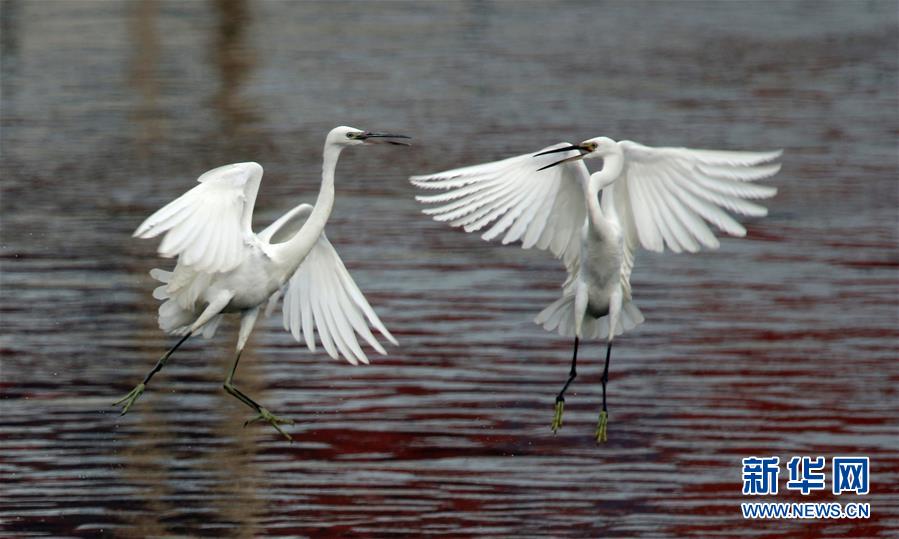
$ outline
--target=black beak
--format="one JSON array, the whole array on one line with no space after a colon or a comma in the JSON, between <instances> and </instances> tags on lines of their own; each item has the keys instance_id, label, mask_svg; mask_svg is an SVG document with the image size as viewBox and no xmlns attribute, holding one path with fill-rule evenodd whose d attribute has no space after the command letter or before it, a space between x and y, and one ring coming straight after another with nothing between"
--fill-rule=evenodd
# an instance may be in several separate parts
<instances>
[{"instance_id":1,"label":"black beak","mask_svg":"<svg viewBox=\"0 0 899 539\"><path fill-rule=\"evenodd\" d=\"M410 143L396 140L388 140L391 139L410 139L412 138L404 135L386 133L370 132L366 132L358 135L357 139L372 143L385 143L395 145L408 146L412 145Z\"/></svg>"},{"instance_id":2,"label":"black beak","mask_svg":"<svg viewBox=\"0 0 899 539\"><path fill-rule=\"evenodd\" d=\"M534 157L555 153L566 152L574 150L581 152L579 155L569 157L542 167L536 171L541 171L570 161L582 159L590 152L579 145L571 145L553 149L538 153L533 156Z\"/></svg>"}]
</instances>

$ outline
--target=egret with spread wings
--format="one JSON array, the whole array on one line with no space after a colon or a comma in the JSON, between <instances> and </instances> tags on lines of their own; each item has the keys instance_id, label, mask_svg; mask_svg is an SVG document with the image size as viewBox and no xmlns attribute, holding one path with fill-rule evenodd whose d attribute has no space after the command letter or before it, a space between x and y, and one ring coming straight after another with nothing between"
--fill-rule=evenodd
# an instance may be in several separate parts
<instances>
[{"instance_id":1,"label":"egret with spread wings","mask_svg":"<svg viewBox=\"0 0 899 539\"><path fill-rule=\"evenodd\" d=\"M633 142L597 137L576 145L556 144L534 155L528 154L490 163L409 178L414 185L426 189L443 189L442 193L416 197L423 203L436 205L423 210L435 219L470 232L485 230L481 237L486 240L501 238L503 244L520 240L523 247L549 250L563 261L568 273L560 298L539 313L535 321L546 329L575 339L569 377L556 398L555 412L551 427L554 433L561 427L565 392L576 376L577 349L580 338L606 339L608 344L602 378L603 400L596 432L597 441L606 441L608 415L605 395L613 338L639 325L645 319L632 300L630 278L638 245L652 251L697 252L701 247L716 248L719 244L708 223L731 235L744 236L747 230L727 213L764 217L768 210L750 200L773 197L777 189L751 182L776 175L781 165L772 163L782 152L743 152L649 147ZM582 160L602 157L603 169L591 175Z\"/></svg>"},{"instance_id":2,"label":"egret with spread wings","mask_svg":"<svg viewBox=\"0 0 899 539\"><path fill-rule=\"evenodd\" d=\"M277 417L232 384L241 353L264 303L269 314L283 295L283 323L297 341L304 342L312 352L316 347L315 330L326 352L335 359L341 356L353 364L369 362L357 339L357 334L382 355L387 353L369 329L369 324L393 344L397 344L362 294L323 231L333 206L335 193L335 169L340 154L345 147L381 142L404 145L405 136L369 132L342 126L330 131L325 141L321 185L315 205L300 204L256 235L251 228L254 205L263 173L261 165L251 162L226 165L200 175L199 184L149 217L133 234L138 238L151 238L164 234L158 253L164 257L178 257L174 271L152 270L150 275L163 283L152 295L163 302L159 309L159 326L165 332L182 338L164 354L140 384L114 404L123 405L122 414L127 413L153 377L182 343L198 332L211 338L225 313L239 313L241 318L236 355L223 388L258 414L248 422L267 421L289 440L290 436L279 425L291 423Z\"/></svg>"}]
</instances>

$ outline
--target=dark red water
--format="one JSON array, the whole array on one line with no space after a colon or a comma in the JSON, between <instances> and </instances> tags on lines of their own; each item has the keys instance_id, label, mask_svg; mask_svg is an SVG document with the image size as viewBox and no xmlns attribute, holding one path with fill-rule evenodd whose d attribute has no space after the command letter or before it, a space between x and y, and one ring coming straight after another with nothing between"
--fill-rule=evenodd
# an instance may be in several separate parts
<instances>
[{"instance_id":1,"label":"dark red water","mask_svg":"<svg viewBox=\"0 0 899 539\"><path fill-rule=\"evenodd\" d=\"M5 1L2 6L2 202L2 393L0 475L0 530L4 536L461 536L592 537L773 536L887 537L899 530L899 361L899 320L897 4L893 2L728 3L454 2L409 3ZM560 140L575 141L600 134L656 145L786 150L768 218L749 222L747 239L724 239L720 251L692 255L639 255L633 292L648 321L615 346L611 376L609 443L598 447L592 437L600 402L601 343L583 347L580 374L568 396L564 429L554 437L549 430L554 398L567 373L571 344L532 325L531 318L555 296L565 272L545 253L491 245L422 217L405 177L530 151ZM413 149L376 148L345 153L338 170L338 200L327 232L361 287L402 345L367 367L352 367L297 346L273 317L258 326L238 373L238 384L277 413L295 420L293 446L265 426L241 427L247 411L220 389L236 335L233 321L212 341L189 341L123 419L110 404L138 381L170 342L157 330L148 268L158 266L153 244L129 236L149 213L190 187L200 172L224 163L256 159L267 169L256 210L260 226L316 191L323 134L338 123L415 136ZM845 454L871 457L870 496L812 495L810 501L869 501L870 520L748 521L741 517L743 457ZM777 501L807 501L784 491L785 468Z\"/></svg>"}]
</instances>

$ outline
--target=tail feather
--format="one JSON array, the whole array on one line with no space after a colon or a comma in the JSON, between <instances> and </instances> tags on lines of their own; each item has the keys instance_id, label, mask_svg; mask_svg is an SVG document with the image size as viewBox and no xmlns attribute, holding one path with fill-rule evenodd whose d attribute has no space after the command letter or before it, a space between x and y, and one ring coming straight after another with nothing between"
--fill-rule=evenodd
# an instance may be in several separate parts
<instances>
[{"instance_id":1,"label":"tail feather","mask_svg":"<svg viewBox=\"0 0 899 539\"><path fill-rule=\"evenodd\" d=\"M151 277L162 283L168 283L172 280L173 272L160 269L161 268L155 268L151 269L149 273Z\"/></svg>"},{"instance_id":2,"label":"tail feather","mask_svg":"<svg viewBox=\"0 0 899 539\"><path fill-rule=\"evenodd\" d=\"M189 331L190 327L196 319L199 313L183 309L177 302L172 299L168 299L160 305L158 319L160 329L170 335L184 335ZM221 321L223 315L219 314L208 321L202 328L202 335L205 339L213 337Z\"/></svg>"},{"instance_id":3,"label":"tail feather","mask_svg":"<svg viewBox=\"0 0 899 539\"><path fill-rule=\"evenodd\" d=\"M546 330L551 331L558 327L566 311L573 312L574 295L569 296L563 296L552 303L541 311L534 320L538 325L542 325Z\"/></svg>"},{"instance_id":4,"label":"tail feather","mask_svg":"<svg viewBox=\"0 0 899 539\"><path fill-rule=\"evenodd\" d=\"M628 301L623 304L622 309L621 324L623 327L624 331L628 331L643 323L645 319L642 313L636 305L632 301Z\"/></svg>"},{"instance_id":5,"label":"tail feather","mask_svg":"<svg viewBox=\"0 0 899 539\"><path fill-rule=\"evenodd\" d=\"M169 298L160 305L158 313L158 318L159 326L166 334L184 334L196 317L194 313L181 308L175 300Z\"/></svg>"},{"instance_id":6,"label":"tail feather","mask_svg":"<svg viewBox=\"0 0 899 539\"><path fill-rule=\"evenodd\" d=\"M535 319L535 323L550 331L554 331L565 337L574 337L575 330L574 311L574 294L564 295L549 305L540 312ZM645 320L639 308L631 301L625 301L622 306L618 324L614 331L616 336L633 329ZM597 319L586 314L583 321L581 338L607 339L609 334L609 315Z\"/></svg>"},{"instance_id":7,"label":"tail feather","mask_svg":"<svg viewBox=\"0 0 899 539\"><path fill-rule=\"evenodd\" d=\"M191 325L196 319L199 313L194 310L187 309L170 293L169 285L172 280L174 273L156 268L150 271L150 276L164 284L153 290L153 298L165 301L159 306L158 317L159 327L166 333L172 335L186 335ZM202 327L202 336L210 339L215 333L222 319L221 314L214 317Z\"/></svg>"},{"instance_id":8,"label":"tail feather","mask_svg":"<svg viewBox=\"0 0 899 539\"><path fill-rule=\"evenodd\" d=\"M154 299L160 300L164 300L169 298L169 294L168 294L166 285L161 285L153 290L152 295Z\"/></svg>"}]
</instances>

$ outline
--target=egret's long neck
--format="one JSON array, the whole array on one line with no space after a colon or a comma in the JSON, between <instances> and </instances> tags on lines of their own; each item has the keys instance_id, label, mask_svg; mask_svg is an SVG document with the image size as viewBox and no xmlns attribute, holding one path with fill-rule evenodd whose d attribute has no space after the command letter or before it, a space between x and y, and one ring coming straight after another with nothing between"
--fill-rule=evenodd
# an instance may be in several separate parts
<instances>
[{"instance_id":1,"label":"egret's long neck","mask_svg":"<svg viewBox=\"0 0 899 539\"><path fill-rule=\"evenodd\" d=\"M305 224L301 232L308 227L315 232L316 239L320 234L332 211L335 195L335 172L340 153L343 147L331 144L326 144L323 153L322 176L322 181L317 199L313 210L309 218Z\"/></svg>"},{"instance_id":2,"label":"egret's long neck","mask_svg":"<svg viewBox=\"0 0 899 539\"><path fill-rule=\"evenodd\" d=\"M613 184L621 173L623 166L623 160L621 155L613 154L604 156L603 169L591 175L585 187L585 194L589 219L593 226L600 228L610 220L617 221L618 217L612 203L600 204L599 191L604 188L609 191L613 188ZM604 193L603 200L611 200L610 193Z\"/></svg>"},{"instance_id":3,"label":"egret's long neck","mask_svg":"<svg viewBox=\"0 0 899 539\"><path fill-rule=\"evenodd\" d=\"M283 259L291 266L301 263L322 233L332 210L335 196L335 169L342 147L332 144L326 143L323 156L322 175L322 180L319 193L312 211L302 228L289 240L281 245L280 250Z\"/></svg>"}]
</instances>

